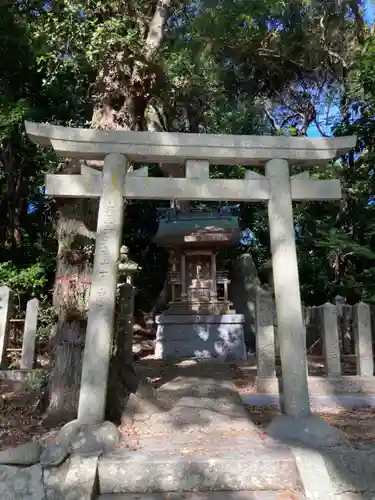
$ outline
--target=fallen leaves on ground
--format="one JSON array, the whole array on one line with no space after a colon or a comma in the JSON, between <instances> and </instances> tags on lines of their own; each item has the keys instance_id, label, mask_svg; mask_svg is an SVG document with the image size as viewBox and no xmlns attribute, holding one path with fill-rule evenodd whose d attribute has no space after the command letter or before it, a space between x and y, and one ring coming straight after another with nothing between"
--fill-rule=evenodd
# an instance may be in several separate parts
<instances>
[{"instance_id":1,"label":"fallen leaves on ground","mask_svg":"<svg viewBox=\"0 0 375 500\"><path fill-rule=\"evenodd\" d=\"M375 408L360 408L351 410L343 409L335 409L323 411L319 411L312 406L312 414L318 416L332 426L344 432L351 443L355 446L362 446L360 445L375 443ZM247 405L246 408L252 421L258 426L264 429L268 426L272 419L281 414L280 410L277 406L271 407L260 407Z\"/></svg>"},{"instance_id":2,"label":"fallen leaves on ground","mask_svg":"<svg viewBox=\"0 0 375 500\"><path fill-rule=\"evenodd\" d=\"M62 426L53 429L44 427L41 414L37 407L38 399L37 395L28 392L23 389L20 383L9 381L1 381L0 390L0 449L26 443L30 441L39 441L45 443L52 442L55 435Z\"/></svg>"}]
</instances>

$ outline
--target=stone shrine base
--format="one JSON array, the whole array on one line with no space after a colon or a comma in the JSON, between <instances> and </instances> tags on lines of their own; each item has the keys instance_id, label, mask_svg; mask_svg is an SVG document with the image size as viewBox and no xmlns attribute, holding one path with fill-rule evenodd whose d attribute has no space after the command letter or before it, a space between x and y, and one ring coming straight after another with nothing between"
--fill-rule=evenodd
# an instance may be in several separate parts
<instances>
[{"instance_id":1,"label":"stone shrine base","mask_svg":"<svg viewBox=\"0 0 375 500\"><path fill-rule=\"evenodd\" d=\"M246 360L246 351L244 339L244 316L240 314L208 315L204 314L171 314L167 312L156 318L157 328L155 352L155 359L162 359L197 358L220 359L229 361Z\"/></svg>"}]
</instances>

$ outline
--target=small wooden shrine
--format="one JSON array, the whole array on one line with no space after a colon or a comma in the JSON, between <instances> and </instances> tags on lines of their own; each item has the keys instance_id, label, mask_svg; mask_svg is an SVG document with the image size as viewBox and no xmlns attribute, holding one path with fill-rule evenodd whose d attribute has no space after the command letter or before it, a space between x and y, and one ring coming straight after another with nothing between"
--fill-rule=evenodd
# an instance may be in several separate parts
<instances>
[{"instance_id":1,"label":"small wooden shrine","mask_svg":"<svg viewBox=\"0 0 375 500\"><path fill-rule=\"evenodd\" d=\"M219 252L222 248L236 245L240 238L240 231L234 206L215 210L203 210L191 209L180 211L176 207L160 210L158 231L154 239L155 243L169 250L168 295L168 307L157 319L157 333L155 354L156 358L181 357L198 357L243 359L245 355L243 335L243 316L235 313L232 309L228 297L229 276L220 263Z\"/></svg>"},{"instance_id":2,"label":"small wooden shrine","mask_svg":"<svg viewBox=\"0 0 375 500\"><path fill-rule=\"evenodd\" d=\"M213 211L191 210L187 212L179 212L174 208L160 210L159 225L158 232L154 240L158 245L166 247L169 251L168 293L169 299L169 311L174 314L188 314L192 312L206 314L227 314L231 312L228 296L228 289L229 281L227 272L221 267L218 258L218 253L223 247L235 245L239 241L240 232L234 208L229 207L225 209Z\"/></svg>"}]
</instances>

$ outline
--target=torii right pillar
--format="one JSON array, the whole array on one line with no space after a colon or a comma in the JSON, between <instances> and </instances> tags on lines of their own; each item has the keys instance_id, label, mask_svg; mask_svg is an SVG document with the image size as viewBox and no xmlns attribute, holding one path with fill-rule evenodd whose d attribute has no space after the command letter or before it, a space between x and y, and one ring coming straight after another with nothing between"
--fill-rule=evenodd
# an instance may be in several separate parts
<instances>
[{"instance_id":1,"label":"torii right pillar","mask_svg":"<svg viewBox=\"0 0 375 500\"><path fill-rule=\"evenodd\" d=\"M280 159L274 159L266 162L266 176L269 182L270 190L270 197L268 203L268 211L274 285L280 353L282 368L282 376L284 411L287 415L295 417L306 417L310 415L307 368L305 328L302 312L299 281L293 212L291 182L288 161Z\"/></svg>"}]
</instances>

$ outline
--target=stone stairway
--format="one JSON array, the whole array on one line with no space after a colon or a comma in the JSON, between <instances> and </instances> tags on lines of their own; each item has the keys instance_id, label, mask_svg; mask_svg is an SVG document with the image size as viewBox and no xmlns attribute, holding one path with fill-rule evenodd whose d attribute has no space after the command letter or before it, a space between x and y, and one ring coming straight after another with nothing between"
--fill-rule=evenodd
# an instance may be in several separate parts
<instances>
[{"instance_id":1,"label":"stone stairway","mask_svg":"<svg viewBox=\"0 0 375 500\"><path fill-rule=\"evenodd\" d=\"M294 456L287 446L268 437L254 424L250 421L240 399L233 386L228 365L223 363L187 364L173 367L173 372L163 378L165 382L157 390L144 384L129 406L132 431L121 447L99 458L98 475L101 499L123 500L180 499L193 500L197 499L218 500L226 498L260 500L296 500L304 498L300 488L300 482Z\"/></svg>"}]
</instances>

